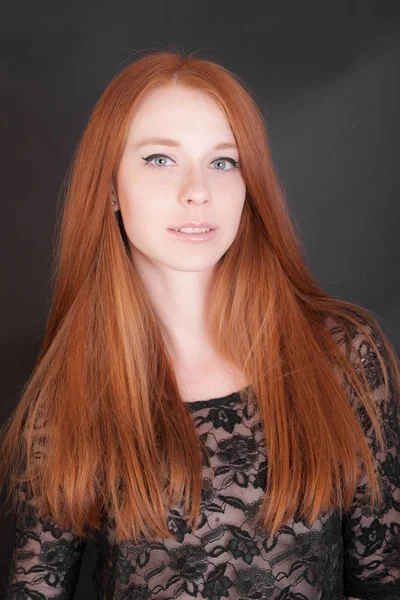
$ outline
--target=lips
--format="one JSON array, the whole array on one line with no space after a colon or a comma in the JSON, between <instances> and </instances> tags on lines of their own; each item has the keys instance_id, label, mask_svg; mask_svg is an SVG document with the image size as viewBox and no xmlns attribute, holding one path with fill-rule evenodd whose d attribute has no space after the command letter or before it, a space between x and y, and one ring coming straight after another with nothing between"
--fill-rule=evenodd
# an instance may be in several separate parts
<instances>
[{"instance_id":1,"label":"lips","mask_svg":"<svg viewBox=\"0 0 400 600\"><path fill-rule=\"evenodd\" d=\"M176 231L172 229L169 229L171 236L172 236L182 241L189 243L204 243L214 239L216 235L216 227L206 232L200 233L189 233L181 231Z\"/></svg>"},{"instance_id":2,"label":"lips","mask_svg":"<svg viewBox=\"0 0 400 600\"><path fill-rule=\"evenodd\" d=\"M192 222L187 222L169 227L169 229L180 229L188 227L193 228L203 228L213 229L217 228L213 225L209 223L205 222L196 223Z\"/></svg>"}]
</instances>

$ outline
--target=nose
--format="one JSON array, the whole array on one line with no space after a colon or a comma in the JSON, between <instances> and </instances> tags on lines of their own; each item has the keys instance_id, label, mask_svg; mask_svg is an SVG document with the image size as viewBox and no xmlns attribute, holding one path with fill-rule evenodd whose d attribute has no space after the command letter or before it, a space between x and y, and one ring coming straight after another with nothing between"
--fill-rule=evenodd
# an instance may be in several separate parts
<instances>
[{"instance_id":1,"label":"nose","mask_svg":"<svg viewBox=\"0 0 400 600\"><path fill-rule=\"evenodd\" d=\"M187 199L186 202L189 203L193 202L195 204L202 204L207 203L209 202L207 198L203 198L193 197Z\"/></svg>"},{"instance_id":2,"label":"nose","mask_svg":"<svg viewBox=\"0 0 400 600\"><path fill-rule=\"evenodd\" d=\"M191 183L184 189L183 193L183 197L186 197L186 202L188 203L201 204L208 203L210 198L210 194L207 186L204 179L199 176L194 180L192 179Z\"/></svg>"}]
</instances>

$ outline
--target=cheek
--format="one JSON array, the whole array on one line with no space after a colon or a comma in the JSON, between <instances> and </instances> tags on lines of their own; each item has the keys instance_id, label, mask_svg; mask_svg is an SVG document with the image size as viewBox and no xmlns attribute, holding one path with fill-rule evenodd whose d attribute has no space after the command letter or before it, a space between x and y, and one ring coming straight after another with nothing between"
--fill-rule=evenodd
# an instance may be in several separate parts
<instances>
[{"instance_id":1,"label":"cheek","mask_svg":"<svg viewBox=\"0 0 400 600\"><path fill-rule=\"evenodd\" d=\"M131 243L142 252L151 254L151 249L162 243L165 230L170 223L170 215L164 214L162 203L159 199L152 198L151 194L145 195L141 189L141 192L132 190L121 199L121 212L123 221L127 236Z\"/></svg>"},{"instance_id":2,"label":"cheek","mask_svg":"<svg viewBox=\"0 0 400 600\"><path fill-rule=\"evenodd\" d=\"M219 217L222 226L225 222L229 228L233 229L237 229L240 223L241 217L243 212L245 200L245 188L243 192L238 194L236 189L231 196L226 198L222 209L219 213Z\"/></svg>"},{"instance_id":3,"label":"cheek","mask_svg":"<svg viewBox=\"0 0 400 600\"><path fill-rule=\"evenodd\" d=\"M127 233L140 237L149 236L149 232L156 233L158 218L157 220L158 213L156 209L150 202L138 197L134 199L130 198L127 202L124 203L122 213L124 223Z\"/></svg>"}]
</instances>

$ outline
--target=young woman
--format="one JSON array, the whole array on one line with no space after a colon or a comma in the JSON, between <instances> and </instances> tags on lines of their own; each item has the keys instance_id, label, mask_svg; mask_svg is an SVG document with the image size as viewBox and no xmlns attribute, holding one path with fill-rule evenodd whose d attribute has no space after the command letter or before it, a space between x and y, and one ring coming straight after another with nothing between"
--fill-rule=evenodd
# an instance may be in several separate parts
<instances>
[{"instance_id":1,"label":"young woman","mask_svg":"<svg viewBox=\"0 0 400 600\"><path fill-rule=\"evenodd\" d=\"M363 307L329 296L319 288L310 272L272 163L263 117L244 82L221 66L191 55L185 57L174 51L158 51L145 55L115 76L98 101L76 153L66 197L56 263L56 285L42 350L16 409L3 428L1 474L15 513L15 544L9 564L5 598L73 598L84 548L89 538L97 542L99 557L93 577L98 598L213 598L392 599L400 597L400 436L397 416L400 378L399 359L375 317Z\"/></svg>"}]
</instances>

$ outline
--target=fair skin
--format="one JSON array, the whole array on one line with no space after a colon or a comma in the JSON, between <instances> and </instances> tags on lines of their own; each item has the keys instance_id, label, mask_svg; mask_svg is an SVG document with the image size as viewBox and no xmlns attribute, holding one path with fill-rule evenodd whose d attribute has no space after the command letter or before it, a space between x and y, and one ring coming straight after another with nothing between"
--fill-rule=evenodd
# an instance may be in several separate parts
<instances>
[{"instance_id":1,"label":"fair skin","mask_svg":"<svg viewBox=\"0 0 400 600\"><path fill-rule=\"evenodd\" d=\"M117 176L117 192L112 190L115 211L120 210L129 241L132 259L166 332L166 339L179 370L191 373L202 370L200 365L210 364L216 361L215 351L205 332L205 317L212 273L218 261L230 247L236 237L244 205L246 189L241 171L228 162L217 163L223 157L239 160L238 149L213 150L214 146L222 142L236 143L232 131L224 113L214 101L202 93L172 85L164 88L147 92L135 108ZM167 228L185 221L207 221L220 227L214 240L203 244L189 244L170 236ZM159 144L136 147L141 141L153 137L171 138L180 142L180 147ZM152 154L163 154L151 160L153 168L142 159ZM346 600L360 600L349 596Z\"/></svg>"},{"instance_id":2,"label":"fair skin","mask_svg":"<svg viewBox=\"0 0 400 600\"><path fill-rule=\"evenodd\" d=\"M132 259L167 334L167 341L177 364L192 369L198 369L199 359L212 359L215 355L212 345L205 333L205 317L212 273L218 261L229 248L236 237L245 200L245 183L240 169L234 169L228 162L218 164L217 158L226 157L239 160L238 149L213 150L213 146L222 142L236 142L224 113L214 101L202 93L176 86L169 86L164 88L147 92L135 108L117 176L117 192L113 189L114 211L120 210L129 241ZM197 222L208 221L220 227L213 241L202 244L189 244L170 236L166 228L190 220ZM159 144L136 147L142 140L153 137L171 138L180 141L180 147ZM151 160L153 166L147 165L143 158L151 154L163 154ZM346 600L360 600L348 596Z\"/></svg>"},{"instance_id":3,"label":"fair skin","mask_svg":"<svg viewBox=\"0 0 400 600\"><path fill-rule=\"evenodd\" d=\"M206 310L212 274L216 265L232 244L237 234L245 200L246 188L241 168L234 168L233 161L239 161L238 148L213 149L218 143L236 144L232 130L224 112L215 101L203 93L177 85L170 85L165 87L147 91L135 107L117 175L116 190L111 193L115 201L114 210L120 210L129 241L132 259L165 331L165 338L175 362L180 370L193 370L215 359L215 351L205 331ZM206 221L219 227L213 240L201 244L185 242L171 235L168 228L186 221ZM179 147L155 143L138 146L142 141L154 137L171 138L179 142ZM148 163L142 158L153 154L160 154Z\"/></svg>"}]
</instances>

